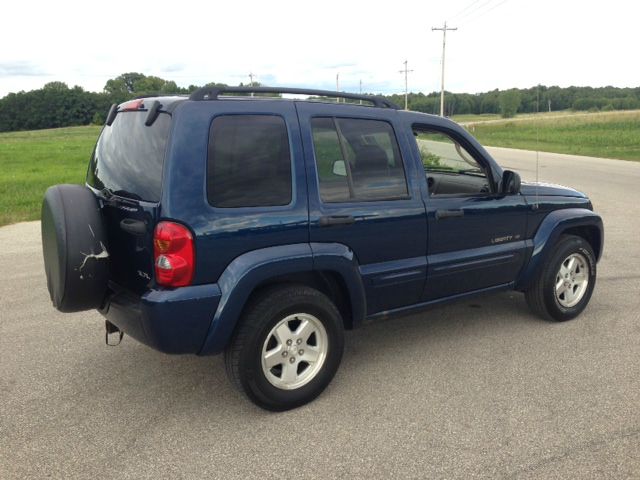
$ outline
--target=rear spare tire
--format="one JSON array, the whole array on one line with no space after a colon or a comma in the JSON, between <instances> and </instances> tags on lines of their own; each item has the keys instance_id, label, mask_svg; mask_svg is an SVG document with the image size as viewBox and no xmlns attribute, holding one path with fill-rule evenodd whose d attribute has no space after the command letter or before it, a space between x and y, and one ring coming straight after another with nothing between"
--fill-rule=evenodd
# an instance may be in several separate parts
<instances>
[{"instance_id":1,"label":"rear spare tire","mask_svg":"<svg viewBox=\"0 0 640 480\"><path fill-rule=\"evenodd\" d=\"M102 305L107 288L108 274L108 255L106 234L97 199L91 190L81 185L56 185L47 189L43 200L41 228L44 263L48 289L54 307L63 312L73 312L98 308Z\"/></svg>"}]
</instances>

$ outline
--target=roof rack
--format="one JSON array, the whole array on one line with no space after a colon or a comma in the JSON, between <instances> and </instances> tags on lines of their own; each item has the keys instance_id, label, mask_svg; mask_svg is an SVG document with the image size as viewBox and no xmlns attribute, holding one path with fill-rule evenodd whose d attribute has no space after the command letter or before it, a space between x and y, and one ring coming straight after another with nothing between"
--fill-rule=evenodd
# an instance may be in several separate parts
<instances>
[{"instance_id":1,"label":"roof rack","mask_svg":"<svg viewBox=\"0 0 640 480\"><path fill-rule=\"evenodd\" d=\"M370 102L373 106L383 108L389 108L399 110L400 108L392 102L378 96L356 94L333 91L298 88L276 87L203 87L190 94L189 98L191 100L199 101L206 100L218 100L221 94L234 93L262 93L285 94L294 94L314 96L319 96L335 98L340 98Z\"/></svg>"}]
</instances>

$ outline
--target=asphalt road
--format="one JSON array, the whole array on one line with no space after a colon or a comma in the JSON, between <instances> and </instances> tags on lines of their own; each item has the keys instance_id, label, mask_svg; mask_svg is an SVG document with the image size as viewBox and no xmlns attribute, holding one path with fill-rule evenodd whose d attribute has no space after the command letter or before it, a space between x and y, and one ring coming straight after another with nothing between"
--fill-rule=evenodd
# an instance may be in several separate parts
<instances>
[{"instance_id":1,"label":"asphalt road","mask_svg":"<svg viewBox=\"0 0 640 480\"><path fill-rule=\"evenodd\" d=\"M576 320L561 324L546 323L529 314L523 297L515 292L473 300L348 332L343 364L329 389L311 405L278 415L257 409L233 389L225 377L222 358L172 357L157 353L126 337L120 347L105 347L102 318L94 311L64 316L50 306L43 275L38 222L0 227L0 478L274 478L278 479L357 478L640 478L640 163L540 154L540 180L568 184L589 193L605 221L606 243L594 296L586 312ZM503 149L491 149L503 165L520 171L526 179L535 179L535 154Z\"/></svg>"}]
</instances>

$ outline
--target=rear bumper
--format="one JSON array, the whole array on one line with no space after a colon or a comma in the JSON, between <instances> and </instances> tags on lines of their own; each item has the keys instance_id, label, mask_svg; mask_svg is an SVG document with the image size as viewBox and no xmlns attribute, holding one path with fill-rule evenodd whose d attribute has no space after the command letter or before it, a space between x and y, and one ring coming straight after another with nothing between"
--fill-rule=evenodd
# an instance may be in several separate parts
<instances>
[{"instance_id":1,"label":"rear bumper","mask_svg":"<svg viewBox=\"0 0 640 480\"><path fill-rule=\"evenodd\" d=\"M116 290L109 297L104 308L99 311L106 319L128 335L142 343L162 352L172 354L198 353L204 342L221 297L220 289L216 283L178 288L173 290L149 290L141 296L122 290Z\"/></svg>"}]
</instances>

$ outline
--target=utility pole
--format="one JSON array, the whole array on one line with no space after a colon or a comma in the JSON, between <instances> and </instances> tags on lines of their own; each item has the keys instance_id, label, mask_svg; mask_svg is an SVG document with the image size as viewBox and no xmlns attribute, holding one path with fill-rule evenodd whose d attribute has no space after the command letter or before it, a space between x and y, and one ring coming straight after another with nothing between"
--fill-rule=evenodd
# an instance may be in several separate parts
<instances>
[{"instance_id":1,"label":"utility pole","mask_svg":"<svg viewBox=\"0 0 640 480\"><path fill-rule=\"evenodd\" d=\"M443 31L443 42L442 63L441 86L440 114L440 116L444 117L444 93L445 89L444 85L445 71L445 58L446 36L446 31L454 31L458 28L453 28L447 27L446 20L443 27L432 27L432 31Z\"/></svg>"},{"instance_id":2,"label":"utility pole","mask_svg":"<svg viewBox=\"0 0 640 480\"><path fill-rule=\"evenodd\" d=\"M336 75L336 92L339 92L339 71ZM336 97L337 103L341 102L339 97Z\"/></svg>"},{"instance_id":3,"label":"utility pole","mask_svg":"<svg viewBox=\"0 0 640 480\"><path fill-rule=\"evenodd\" d=\"M405 110L408 110L408 73L413 72L413 70L408 70L408 60L406 60L402 63L404 64L404 69L399 71L399 73L404 73L405 77Z\"/></svg>"},{"instance_id":4,"label":"utility pole","mask_svg":"<svg viewBox=\"0 0 640 480\"><path fill-rule=\"evenodd\" d=\"M362 95L362 80L359 80L359 94ZM362 105L362 100L359 101L360 105Z\"/></svg>"},{"instance_id":5,"label":"utility pole","mask_svg":"<svg viewBox=\"0 0 640 480\"><path fill-rule=\"evenodd\" d=\"M247 75L250 77L250 87L253 87L254 85L254 83L253 78L256 77L257 79L257 75L251 72ZM254 95L253 91L252 93L251 91L251 97L255 96Z\"/></svg>"}]
</instances>

